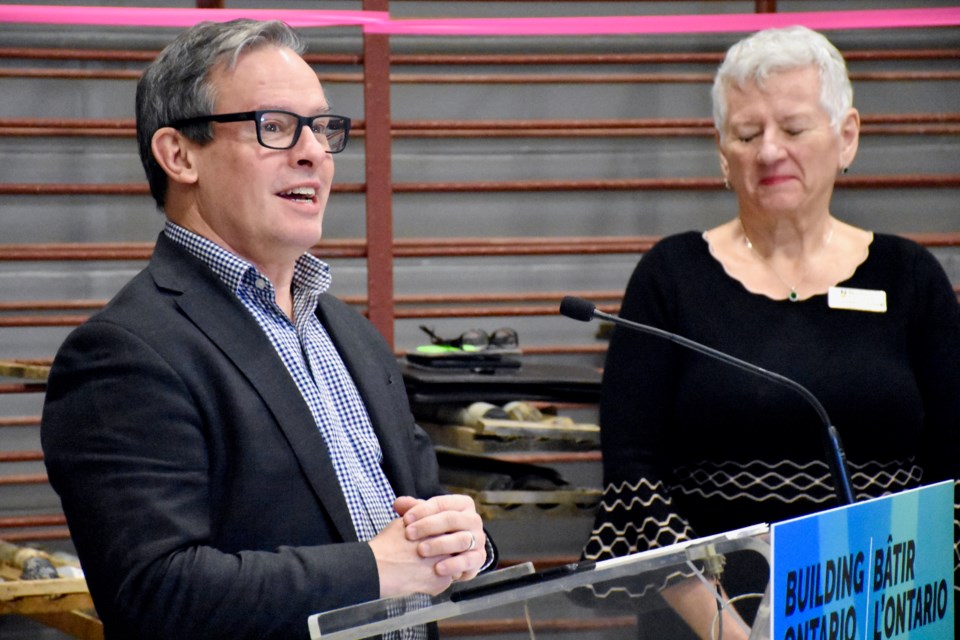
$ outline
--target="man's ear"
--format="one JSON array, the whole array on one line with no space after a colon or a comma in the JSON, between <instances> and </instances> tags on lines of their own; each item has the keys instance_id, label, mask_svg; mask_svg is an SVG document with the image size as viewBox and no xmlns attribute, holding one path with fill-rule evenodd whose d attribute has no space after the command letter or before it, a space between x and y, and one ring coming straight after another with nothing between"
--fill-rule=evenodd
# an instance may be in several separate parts
<instances>
[{"instance_id":1,"label":"man's ear","mask_svg":"<svg viewBox=\"0 0 960 640\"><path fill-rule=\"evenodd\" d=\"M196 183L197 175L194 152L196 145L172 127L162 127L155 132L151 141L151 149L154 157L171 181L186 184Z\"/></svg>"}]
</instances>

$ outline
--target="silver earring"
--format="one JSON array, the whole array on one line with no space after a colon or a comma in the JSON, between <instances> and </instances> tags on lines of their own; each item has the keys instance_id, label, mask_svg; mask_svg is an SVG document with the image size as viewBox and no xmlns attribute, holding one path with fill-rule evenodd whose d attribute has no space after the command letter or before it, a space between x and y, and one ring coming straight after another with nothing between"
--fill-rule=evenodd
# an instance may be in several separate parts
<instances>
[{"instance_id":1,"label":"silver earring","mask_svg":"<svg viewBox=\"0 0 960 640\"><path fill-rule=\"evenodd\" d=\"M723 185L725 190L731 190L731 185L728 179L725 177L723 181Z\"/></svg>"}]
</instances>

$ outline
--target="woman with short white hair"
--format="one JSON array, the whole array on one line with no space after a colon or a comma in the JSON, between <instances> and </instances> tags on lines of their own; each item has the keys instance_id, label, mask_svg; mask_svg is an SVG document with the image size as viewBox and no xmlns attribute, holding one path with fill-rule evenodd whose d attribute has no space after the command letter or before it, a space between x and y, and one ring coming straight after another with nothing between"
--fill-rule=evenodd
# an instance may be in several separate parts
<instances>
[{"instance_id":1,"label":"woman with short white hair","mask_svg":"<svg viewBox=\"0 0 960 640\"><path fill-rule=\"evenodd\" d=\"M620 316L679 334L801 383L819 399L841 436L847 454L854 497L860 501L960 476L960 306L942 266L928 250L902 237L868 231L842 221L830 208L836 179L852 165L858 149L860 121L843 57L825 37L804 27L760 31L731 47L718 71L712 91L720 165L725 182L736 198L732 219L710 230L681 233L661 240L637 265L625 293ZM595 560L646 550L762 522L775 522L837 506L836 488L822 445L823 422L809 403L796 392L655 337L618 328L613 331L605 366L600 409L605 492L583 557ZM716 632L716 602L696 581L666 575L658 586L671 608L633 597L656 614L640 616L642 638L683 637L667 628L675 608L706 639ZM741 563L728 563L724 585L730 592L764 590L768 573L766 564L740 577ZM726 622L723 638L740 637L741 628Z\"/></svg>"}]
</instances>

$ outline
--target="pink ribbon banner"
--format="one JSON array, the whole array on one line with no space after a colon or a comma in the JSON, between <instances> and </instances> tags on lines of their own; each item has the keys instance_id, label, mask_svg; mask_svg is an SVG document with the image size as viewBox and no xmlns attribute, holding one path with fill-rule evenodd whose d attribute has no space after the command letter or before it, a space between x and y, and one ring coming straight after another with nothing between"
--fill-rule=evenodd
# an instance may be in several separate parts
<instances>
[{"instance_id":1,"label":"pink ribbon banner","mask_svg":"<svg viewBox=\"0 0 960 640\"><path fill-rule=\"evenodd\" d=\"M372 24L365 29L369 33L387 33L395 35L508 36L542 36L701 33L734 32L751 32L767 28L782 27L800 24L818 30L861 29L950 26L960 25L960 6L950 8L811 12L657 16L584 17L432 20L393 20L388 23Z\"/></svg>"},{"instance_id":2,"label":"pink ribbon banner","mask_svg":"<svg viewBox=\"0 0 960 640\"><path fill-rule=\"evenodd\" d=\"M0 23L18 23L147 27L188 27L202 21L224 22L239 18L248 18L260 20L282 20L292 27L365 26L390 22L387 12L307 10L245 9L148 8L134 7L99 7L20 5L0 5Z\"/></svg>"},{"instance_id":3,"label":"pink ribbon banner","mask_svg":"<svg viewBox=\"0 0 960 640\"><path fill-rule=\"evenodd\" d=\"M602 17L393 19L385 12L310 10L159 8L19 5L0 5L0 23L61 24L152 27L187 27L204 20L224 21L240 18L281 20L294 27L360 26L367 33L403 36L547 36L751 32L766 28L800 24L819 30L949 27L960 25L960 7L845 11L656 16L624 16Z\"/></svg>"}]
</instances>

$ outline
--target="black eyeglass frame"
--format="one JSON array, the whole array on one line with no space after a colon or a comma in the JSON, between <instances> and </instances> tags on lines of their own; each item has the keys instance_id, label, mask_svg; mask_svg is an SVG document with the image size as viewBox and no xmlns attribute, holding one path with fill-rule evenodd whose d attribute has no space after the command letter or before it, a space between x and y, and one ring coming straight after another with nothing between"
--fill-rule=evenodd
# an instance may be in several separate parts
<instances>
[{"instance_id":1,"label":"black eyeglass frame","mask_svg":"<svg viewBox=\"0 0 960 640\"><path fill-rule=\"evenodd\" d=\"M294 147L299 140L302 130L306 126L312 129L314 121L319 118L329 118L328 126L335 122L341 124L340 128L333 127L335 131L343 131L342 143L339 148L335 149L331 146L329 153L338 153L344 150L348 141L351 121L349 117L332 114L320 114L312 116L304 116L288 111L277 109L264 109L251 111L197 116L172 121L167 126L179 129L186 126L212 122L225 123L251 121L255 123L258 142L263 147L275 150L285 150ZM292 140L289 145L281 147L266 144L263 140L261 132L261 116L267 113L281 113L297 118L297 123ZM331 137L325 136L329 143Z\"/></svg>"}]
</instances>

